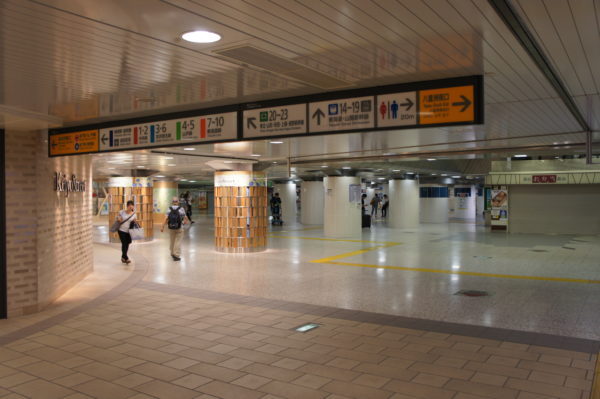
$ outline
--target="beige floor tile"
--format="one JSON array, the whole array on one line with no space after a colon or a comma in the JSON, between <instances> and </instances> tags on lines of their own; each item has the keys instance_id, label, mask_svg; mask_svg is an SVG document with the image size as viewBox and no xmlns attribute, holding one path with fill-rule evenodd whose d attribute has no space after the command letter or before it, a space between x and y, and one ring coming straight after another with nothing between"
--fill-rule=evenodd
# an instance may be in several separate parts
<instances>
[{"instance_id":1,"label":"beige floor tile","mask_svg":"<svg viewBox=\"0 0 600 399\"><path fill-rule=\"evenodd\" d=\"M274 366L292 370L294 370L306 364L308 364L304 361L288 358L284 358L272 364L272 366Z\"/></svg>"},{"instance_id":2,"label":"beige floor tile","mask_svg":"<svg viewBox=\"0 0 600 399\"><path fill-rule=\"evenodd\" d=\"M468 381L453 379L448 382L445 386L446 389L466 393L488 397L496 399L513 399L517 397L518 391L513 389L494 386Z\"/></svg>"},{"instance_id":3,"label":"beige floor tile","mask_svg":"<svg viewBox=\"0 0 600 399\"><path fill-rule=\"evenodd\" d=\"M467 380L473 376L474 372L469 370L462 369L453 367L442 366L437 364L432 364L417 362L409 367L409 370L413 370L422 373L426 373L441 376L458 379L462 379Z\"/></svg>"},{"instance_id":4,"label":"beige floor tile","mask_svg":"<svg viewBox=\"0 0 600 399\"><path fill-rule=\"evenodd\" d=\"M165 363L163 364L164 366L172 368L181 370L199 363L198 361L182 357Z\"/></svg>"},{"instance_id":5,"label":"beige floor tile","mask_svg":"<svg viewBox=\"0 0 600 399\"><path fill-rule=\"evenodd\" d=\"M75 373L70 369L66 368L52 363L50 362L43 361L34 363L20 367L20 370L36 377L42 378L48 380L52 380L66 376Z\"/></svg>"},{"instance_id":6,"label":"beige floor tile","mask_svg":"<svg viewBox=\"0 0 600 399\"><path fill-rule=\"evenodd\" d=\"M362 362L345 358L343 358L339 357L334 359L327 363L325 364L328 366L351 370L359 364Z\"/></svg>"},{"instance_id":7,"label":"beige floor tile","mask_svg":"<svg viewBox=\"0 0 600 399\"><path fill-rule=\"evenodd\" d=\"M539 394L521 391L518 396L517 399L555 399L557 398L553 396L553 397L545 395L541 395ZM582 399L588 399L588 397L582 397Z\"/></svg>"},{"instance_id":8,"label":"beige floor tile","mask_svg":"<svg viewBox=\"0 0 600 399\"><path fill-rule=\"evenodd\" d=\"M332 379L343 381L351 381L358 377L360 373L356 371L347 370L329 366L324 366L322 365L309 363L303 366L296 370L303 373L308 373ZM366 371L360 370L358 371L365 372L369 372L368 370ZM363 364L366 366L368 364Z\"/></svg>"},{"instance_id":9,"label":"beige floor tile","mask_svg":"<svg viewBox=\"0 0 600 399\"><path fill-rule=\"evenodd\" d=\"M240 348L234 346L223 344L218 344L216 345L208 348L205 350L221 354L226 354Z\"/></svg>"},{"instance_id":10,"label":"beige floor tile","mask_svg":"<svg viewBox=\"0 0 600 399\"><path fill-rule=\"evenodd\" d=\"M356 384L363 385L375 388L379 388L386 384L386 383L390 381L390 378L375 375L371 374L362 374L354 380L352 382Z\"/></svg>"},{"instance_id":11,"label":"beige floor tile","mask_svg":"<svg viewBox=\"0 0 600 399\"><path fill-rule=\"evenodd\" d=\"M254 362L252 362L248 360L237 358L231 358L223 362L216 364L219 366L229 368L235 370L239 370L253 363Z\"/></svg>"},{"instance_id":12,"label":"beige floor tile","mask_svg":"<svg viewBox=\"0 0 600 399\"><path fill-rule=\"evenodd\" d=\"M272 381L272 379L259 376L251 374L248 374L238 379L231 382L234 384L246 388L254 390Z\"/></svg>"},{"instance_id":13,"label":"beige floor tile","mask_svg":"<svg viewBox=\"0 0 600 399\"><path fill-rule=\"evenodd\" d=\"M457 392L441 388L437 388L420 384L409 382L394 380L383 386L383 389L391 391L421 399L452 399Z\"/></svg>"},{"instance_id":14,"label":"beige floor tile","mask_svg":"<svg viewBox=\"0 0 600 399\"><path fill-rule=\"evenodd\" d=\"M518 367L524 369L544 372L554 374L573 377L578 378L585 379L586 375L586 370L574 368L545 363L530 361L526 361L524 360L520 362Z\"/></svg>"},{"instance_id":15,"label":"beige floor tile","mask_svg":"<svg viewBox=\"0 0 600 399\"><path fill-rule=\"evenodd\" d=\"M272 344L266 344L266 345L259 347L255 349L257 351L266 353L271 354L277 354L287 349L284 347Z\"/></svg>"},{"instance_id":16,"label":"beige floor tile","mask_svg":"<svg viewBox=\"0 0 600 399\"><path fill-rule=\"evenodd\" d=\"M566 382L566 377L560 375L547 373L539 371L532 371L529 376L528 379L532 381L540 382L557 385L562 386Z\"/></svg>"},{"instance_id":17,"label":"beige floor tile","mask_svg":"<svg viewBox=\"0 0 600 399\"><path fill-rule=\"evenodd\" d=\"M65 377L59 378L53 381L55 383L67 387L71 387L90 381L94 379L94 377L85 374L79 373L75 373Z\"/></svg>"},{"instance_id":18,"label":"beige floor tile","mask_svg":"<svg viewBox=\"0 0 600 399\"><path fill-rule=\"evenodd\" d=\"M0 378L1 378L15 374L19 372L19 370L15 368L4 366L6 365L0 365ZM35 359L36 361L34 362L39 362L39 359ZM32 363L27 363L30 364ZM23 365L24 366L27 364Z\"/></svg>"},{"instance_id":19,"label":"beige floor tile","mask_svg":"<svg viewBox=\"0 0 600 399\"><path fill-rule=\"evenodd\" d=\"M259 363L255 363L243 368L241 371L268 378L274 379L280 381L289 382L300 377L302 373L293 370L277 367L264 365Z\"/></svg>"},{"instance_id":20,"label":"beige floor tile","mask_svg":"<svg viewBox=\"0 0 600 399\"><path fill-rule=\"evenodd\" d=\"M74 391L40 379L35 379L37 380L30 381L12 388L10 389L15 392L29 398L42 399L54 399L63 398L68 395L74 393Z\"/></svg>"},{"instance_id":21,"label":"beige floor tile","mask_svg":"<svg viewBox=\"0 0 600 399\"><path fill-rule=\"evenodd\" d=\"M4 366L11 367L18 367L34 363L39 362L40 359L30 356L22 356L11 360L5 361L2 363Z\"/></svg>"},{"instance_id":22,"label":"beige floor tile","mask_svg":"<svg viewBox=\"0 0 600 399\"><path fill-rule=\"evenodd\" d=\"M412 379L412 382L432 386L437 387L441 387L445 385L449 380L449 378L441 376L424 373L420 373Z\"/></svg>"},{"instance_id":23,"label":"beige floor tile","mask_svg":"<svg viewBox=\"0 0 600 399\"><path fill-rule=\"evenodd\" d=\"M531 371L521 368L504 366L495 364L477 362L473 362L469 361L464 367L465 370L477 371L486 373L491 374L500 375L508 377L512 377L522 379L527 379Z\"/></svg>"},{"instance_id":24,"label":"beige floor tile","mask_svg":"<svg viewBox=\"0 0 600 399\"><path fill-rule=\"evenodd\" d=\"M225 382L230 382L239 378L245 374L242 372L223 367L217 366L210 364L200 363L186 369L186 371L203 376L209 378Z\"/></svg>"},{"instance_id":25,"label":"beige floor tile","mask_svg":"<svg viewBox=\"0 0 600 399\"><path fill-rule=\"evenodd\" d=\"M184 357L206 363L216 364L224 361L232 357L230 354L226 355L210 352L206 350L196 349L188 349L179 352L176 354L180 357Z\"/></svg>"},{"instance_id":26,"label":"beige floor tile","mask_svg":"<svg viewBox=\"0 0 600 399\"><path fill-rule=\"evenodd\" d=\"M511 388L528 392L557 397L563 399L580 399L581 395L581 390L567 387L562 387L545 383L521 380L513 378L510 378L507 382L505 386Z\"/></svg>"},{"instance_id":27,"label":"beige floor tile","mask_svg":"<svg viewBox=\"0 0 600 399\"><path fill-rule=\"evenodd\" d=\"M380 399L388 399L392 394L392 392L381 389L373 388L355 384L337 381L333 381L320 388L323 390L332 393L352 398L361 399L359 398Z\"/></svg>"},{"instance_id":28,"label":"beige floor tile","mask_svg":"<svg viewBox=\"0 0 600 399\"><path fill-rule=\"evenodd\" d=\"M171 383L190 389L195 389L214 380L199 375L193 374L189 374L172 382Z\"/></svg>"},{"instance_id":29,"label":"beige floor tile","mask_svg":"<svg viewBox=\"0 0 600 399\"><path fill-rule=\"evenodd\" d=\"M139 359L132 357L126 357L119 360L109 363L112 365L121 368L126 369L142 364L146 362L145 360Z\"/></svg>"},{"instance_id":30,"label":"beige floor tile","mask_svg":"<svg viewBox=\"0 0 600 399\"><path fill-rule=\"evenodd\" d=\"M152 378L140 374L134 373L130 373L130 374L112 381L114 383L123 386L127 388L133 388L140 385L144 384L153 380Z\"/></svg>"},{"instance_id":31,"label":"beige floor tile","mask_svg":"<svg viewBox=\"0 0 600 399\"><path fill-rule=\"evenodd\" d=\"M409 381L415 377L419 373L416 371L394 366L385 364L378 365L367 363L363 363L354 368L352 371L370 374L392 378L405 381Z\"/></svg>"},{"instance_id":32,"label":"beige floor tile","mask_svg":"<svg viewBox=\"0 0 600 399\"><path fill-rule=\"evenodd\" d=\"M77 352L78 355L100 362L108 363L116 361L127 357L127 355L110 350L106 349L91 347L87 348Z\"/></svg>"},{"instance_id":33,"label":"beige floor tile","mask_svg":"<svg viewBox=\"0 0 600 399\"><path fill-rule=\"evenodd\" d=\"M490 385L499 386L503 386L505 383L508 377L478 372L471 378L471 381L485 384Z\"/></svg>"},{"instance_id":34,"label":"beige floor tile","mask_svg":"<svg viewBox=\"0 0 600 399\"><path fill-rule=\"evenodd\" d=\"M303 386L309 388L316 389L320 389L324 385L332 381L330 378L326 378L310 374L305 374L292 382L292 383Z\"/></svg>"},{"instance_id":35,"label":"beige floor tile","mask_svg":"<svg viewBox=\"0 0 600 399\"><path fill-rule=\"evenodd\" d=\"M487 360L486 364L487 363L496 364L498 365L510 367L516 367L520 361L520 359L508 357L493 355Z\"/></svg>"},{"instance_id":36,"label":"beige floor tile","mask_svg":"<svg viewBox=\"0 0 600 399\"><path fill-rule=\"evenodd\" d=\"M328 394L324 392L315 390L297 385L278 381L273 381L259 388L260 391L267 393L284 397L290 399L321 399L327 396Z\"/></svg>"},{"instance_id":37,"label":"beige floor tile","mask_svg":"<svg viewBox=\"0 0 600 399\"><path fill-rule=\"evenodd\" d=\"M16 372L16 373L0 378L0 387L6 388L10 388L14 386L19 385L32 380L34 380L37 378L29 374L21 372Z\"/></svg>"},{"instance_id":38,"label":"beige floor tile","mask_svg":"<svg viewBox=\"0 0 600 399\"><path fill-rule=\"evenodd\" d=\"M136 394L135 392L121 386L98 379L96 379L73 387L75 390L99 399L126 399Z\"/></svg>"},{"instance_id":39,"label":"beige floor tile","mask_svg":"<svg viewBox=\"0 0 600 399\"><path fill-rule=\"evenodd\" d=\"M125 376L132 372L125 370L118 367L98 362L93 362L77 368L73 369L74 370L83 373L108 381L112 381Z\"/></svg>"},{"instance_id":40,"label":"beige floor tile","mask_svg":"<svg viewBox=\"0 0 600 399\"><path fill-rule=\"evenodd\" d=\"M590 391L592 387L592 382L585 379L571 377L567 377L566 381L565 386L579 389L587 391Z\"/></svg>"},{"instance_id":41,"label":"beige floor tile","mask_svg":"<svg viewBox=\"0 0 600 399\"><path fill-rule=\"evenodd\" d=\"M136 390L149 395L154 398L165 399L193 399L200 395L198 391L191 390L177 385L161 381L153 381L136 387Z\"/></svg>"},{"instance_id":42,"label":"beige floor tile","mask_svg":"<svg viewBox=\"0 0 600 399\"><path fill-rule=\"evenodd\" d=\"M166 381L171 381L183 377L189 373L186 371L180 370L168 367L159 364L148 362L131 368L129 370L137 373L142 374L155 379Z\"/></svg>"},{"instance_id":43,"label":"beige floor tile","mask_svg":"<svg viewBox=\"0 0 600 399\"><path fill-rule=\"evenodd\" d=\"M62 398L65 399L93 399L91 396L85 395L81 393L75 393ZM129 399L131 399L130 397Z\"/></svg>"},{"instance_id":44,"label":"beige floor tile","mask_svg":"<svg viewBox=\"0 0 600 399\"><path fill-rule=\"evenodd\" d=\"M239 386L231 384L227 384L219 381L213 381L198 388L197 390L222 399L256 399L261 398L265 394Z\"/></svg>"}]
</instances>

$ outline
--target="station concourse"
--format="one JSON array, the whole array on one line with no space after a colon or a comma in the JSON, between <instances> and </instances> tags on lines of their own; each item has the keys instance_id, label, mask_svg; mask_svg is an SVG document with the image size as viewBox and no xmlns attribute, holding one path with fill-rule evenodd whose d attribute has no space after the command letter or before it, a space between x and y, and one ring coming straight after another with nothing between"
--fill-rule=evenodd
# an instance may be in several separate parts
<instances>
[{"instance_id":1,"label":"station concourse","mask_svg":"<svg viewBox=\"0 0 600 399\"><path fill-rule=\"evenodd\" d=\"M594 0L260 0L256 1L140 0L1 0L0 5L0 143L3 155L0 196L0 398L63 399L373 399L600 399L600 206L600 4Z\"/></svg>"}]
</instances>

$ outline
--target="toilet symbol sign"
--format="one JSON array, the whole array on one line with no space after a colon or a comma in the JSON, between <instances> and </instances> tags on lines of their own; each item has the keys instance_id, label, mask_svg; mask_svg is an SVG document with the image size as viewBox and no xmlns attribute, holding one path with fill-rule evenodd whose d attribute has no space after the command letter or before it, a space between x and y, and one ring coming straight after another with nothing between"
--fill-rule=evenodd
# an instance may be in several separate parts
<instances>
[{"instance_id":1,"label":"toilet symbol sign","mask_svg":"<svg viewBox=\"0 0 600 399\"><path fill-rule=\"evenodd\" d=\"M397 93L381 95L377 96L377 119L378 127L388 127L414 125L417 125L417 118L416 91L409 92Z\"/></svg>"}]
</instances>

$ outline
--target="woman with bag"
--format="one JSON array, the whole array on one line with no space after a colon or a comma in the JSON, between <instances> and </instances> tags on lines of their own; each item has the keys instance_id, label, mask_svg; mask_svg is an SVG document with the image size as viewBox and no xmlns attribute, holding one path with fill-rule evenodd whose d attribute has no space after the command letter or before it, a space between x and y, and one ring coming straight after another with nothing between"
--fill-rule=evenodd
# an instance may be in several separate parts
<instances>
[{"instance_id":1,"label":"woman with bag","mask_svg":"<svg viewBox=\"0 0 600 399\"><path fill-rule=\"evenodd\" d=\"M122 257L121 259L122 263L128 264L132 262L128 259L128 252L129 246L132 242L132 238L129 232L131 226L136 220L136 216L134 208L134 202L130 200L127 203L127 208L120 211L116 221L119 223L118 233L122 246Z\"/></svg>"}]
</instances>

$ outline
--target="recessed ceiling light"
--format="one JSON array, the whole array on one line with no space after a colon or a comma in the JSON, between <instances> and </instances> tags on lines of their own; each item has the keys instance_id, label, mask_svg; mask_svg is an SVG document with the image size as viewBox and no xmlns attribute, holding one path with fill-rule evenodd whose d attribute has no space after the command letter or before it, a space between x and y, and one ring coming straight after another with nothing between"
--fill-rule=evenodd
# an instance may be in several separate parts
<instances>
[{"instance_id":1,"label":"recessed ceiling light","mask_svg":"<svg viewBox=\"0 0 600 399\"><path fill-rule=\"evenodd\" d=\"M416 173L412 172L406 172L406 174L410 175L414 175Z\"/></svg>"},{"instance_id":2,"label":"recessed ceiling light","mask_svg":"<svg viewBox=\"0 0 600 399\"><path fill-rule=\"evenodd\" d=\"M524 158L529 157L525 154L518 154L513 156L515 158Z\"/></svg>"},{"instance_id":3,"label":"recessed ceiling light","mask_svg":"<svg viewBox=\"0 0 600 399\"><path fill-rule=\"evenodd\" d=\"M387 178L383 177L379 177L378 180L384 180Z\"/></svg>"},{"instance_id":4,"label":"recessed ceiling light","mask_svg":"<svg viewBox=\"0 0 600 399\"><path fill-rule=\"evenodd\" d=\"M163 178L166 176L161 175L157 175L153 177L159 178Z\"/></svg>"},{"instance_id":5,"label":"recessed ceiling light","mask_svg":"<svg viewBox=\"0 0 600 399\"><path fill-rule=\"evenodd\" d=\"M321 168L326 168L329 166L325 165L322 165Z\"/></svg>"},{"instance_id":6,"label":"recessed ceiling light","mask_svg":"<svg viewBox=\"0 0 600 399\"><path fill-rule=\"evenodd\" d=\"M348 166L344 166L344 167L341 168L347 170L351 169L352 168Z\"/></svg>"},{"instance_id":7,"label":"recessed ceiling light","mask_svg":"<svg viewBox=\"0 0 600 399\"><path fill-rule=\"evenodd\" d=\"M400 172L400 170L394 169L393 172Z\"/></svg>"},{"instance_id":8,"label":"recessed ceiling light","mask_svg":"<svg viewBox=\"0 0 600 399\"><path fill-rule=\"evenodd\" d=\"M182 149L185 151L195 151L195 148L188 147L186 148Z\"/></svg>"},{"instance_id":9,"label":"recessed ceiling light","mask_svg":"<svg viewBox=\"0 0 600 399\"><path fill-rule=\"evenodd\" d=\"M437 174L436 173L432 173L431 176L437 176Z\"/></svg>"},{"instance_id":10,"label":"recessed ceiling light","mask_svg":"<svg viewBox=\"0 0 600 399\"><path fill-rule=\"evenodd\" d=\"M189 182L193 183L197 181L194 180L190 180Z\"/></svg>"},{"instance_id":11,"label":"recessed ceiling light","mask_svg":"<svg viewBox=\"0 0 600 399\"><path fill-rule=\"evenodd\" d=\"M283 141L270 141L270 144L283 144Z\"/></svg>"},{"instance_id":12,"label":"recessed ceiling light","mask_svg":"<svg viewBox=\"0 0 600 399\"><path fill-rule=\"evenodd\" d=\"M437 159L433 158L428 158L427 161L434 161Z\"/></svg>"},{"instance_id":13,"label":"recessed ceiling light","mask_svg":"<svg viewBox=\"0 0 600 399\"><path fill-rule=\"evenodd\" d=\"M452 176L452 178L459 179L457 178L461 178L461 176L457 176L459 175L455 176Z\"/></svg>"},{"instance_id":14,"label":"recessed ceiling light","mask_svg":"<svg viewBox=\"0 0 600 399\"><path fill-rule=\"evenodd\" d=\"M251 154L252 157L259 157L262 155L258 154Z\"/></svg>"},{"instance_id":15,"label":"recessed ceiling light","mask_svg":"<svg viewBox=\"0 0 600 399\"><path fill-rule=\"evenodd\" d=\"M274 161L271 163L276 164L277 164L277 161Z\"/></svg>"},{"instance_id":16,"label":"recessed ceiling light","mask_svg":"<svg viewBox=\"0 0 600 399\"><path fill-rule=\"evenodd\" d=\"M213 43L218 41L222 38L219 34L213 32L200 30L193 31L187 32L181 35L181 38L186 41L194 43Z\"/></svg>"}]
</instances>

